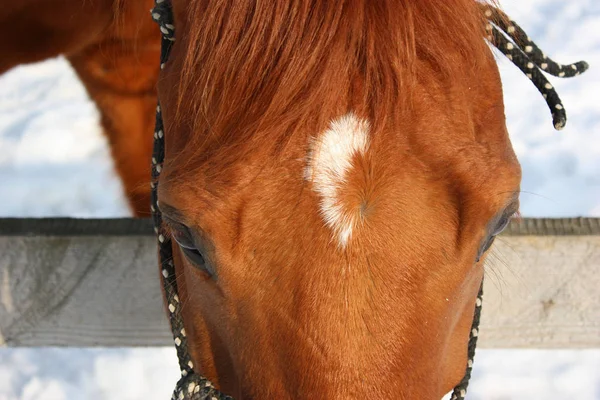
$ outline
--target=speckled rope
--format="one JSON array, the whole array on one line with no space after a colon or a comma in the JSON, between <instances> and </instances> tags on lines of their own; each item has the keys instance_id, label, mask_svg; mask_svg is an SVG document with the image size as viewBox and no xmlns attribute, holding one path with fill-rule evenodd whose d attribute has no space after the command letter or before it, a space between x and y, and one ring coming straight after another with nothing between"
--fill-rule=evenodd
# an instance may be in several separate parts
<instances>
[{"instance_id":1,"label":"speckled rope","mask_svg":"<svg viewBox=\"0 0 600 400\"><path fill-rule=\"evenodd\" d=\"M172 396L172 400L234 400L217 390L208 379L196 373L188 350L186 334L181 313L181 304L178 295L175 268L172 257L172 242L162 230L162 220L158 205L156 185L161 171L165 153L164 140L164 128L159 104L156 111L156 126L154 136L154 145L152 162L151 207L159 248L159 260L166 304L182 377L178 382ZM488 26L489 40L498 48L530 78L543 95L552 111L555 129L561 129L566 122L566 115L560 99L541 71L542 70L560 77L568 77L577 75L587 69L587 63L581 62L565 66L558 64L547 58L535 44L530 40L522 29L497 9L487 6L482 6L490 22ZM170 0L155 0L155 7L151 12L153 18L159 25L162 34L160 68L164 67L175 38L175 32ZM465 398L472 370L479 329L482 303L483 281L476 300L473 320L468 345L468 358L465 375L459 384L453 390L451 400L461 400ZM500 30L508 35L514 42L509 41Z\"/></svg>"},{"instance_id":2,"label":"speckled rope","mask_svg":"<svg viewBox=\"0 0 600 400\"><path fill-rule=\"evenodd\" d=\"M152 165L151 198L151 207L159 248L159 260L166 304L170 323L181 371L181 378L178 382L172 396L172 400L232 400L232 398L215 389L211 382L204 377L195 373L193 363L188 350L187 339L181 312L181 304L178 294L175 268L172 256L172 244L170 239L162 230L162 218L158 208L157 183L162 167L165 152L164 141L164 128L159 104L156 110L156 119ZM153 19L159 24L162 35L160 64L162 70L175 40L173 20L170 2L166 0L155 0L155 8L151 11Z\"/></svg>"},{"instance_id":3,"label":"speckled rope","mask_svg":"<svg viewBox=\"0 0 600 400\"><path fill-rule=\"evenodd\" d=\"M469 337L467 357L467 364L465 374L462 379L452 392L451 399L449 400L460 400L465 399L474 361L475 352L479 334L479 328L481 313L483 294L483 280L482 282L476 299L474 316Z\"/></svg>"},{"instance_id":4,"label":"speckled rope","mask_svg":"<svg viewBox=\"0 0 600 400\"><path fill-rule=\"evenodd\" d=\"M549 58L528 36L521 27L500 10L488 5L481 5L483 11L489 22L486 27L488 34L487 39L497 48L531 80L546 101L552 115L554 128L558 130L563 129L566 124L567 118L564 106L555 89L542 72L558 77L565 78L577 76L586 71L590 67L584 60L572 64L564 65L558 63Z\"/></svg>"}]
</instances>

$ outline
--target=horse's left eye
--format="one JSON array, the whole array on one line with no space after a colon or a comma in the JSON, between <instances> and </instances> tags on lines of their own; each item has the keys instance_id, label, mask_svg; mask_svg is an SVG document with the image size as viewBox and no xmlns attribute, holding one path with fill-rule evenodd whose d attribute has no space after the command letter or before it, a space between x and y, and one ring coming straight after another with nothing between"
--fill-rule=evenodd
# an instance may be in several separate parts
<instances>
[{"instance_id":1,"label":"horse's left eye","mask_svg":"<svg viewBox=\"0 0 600 400\"><path fill-rule=\"evenodd\" d=\"M476 261L477 262L479 262L481 258L489 249L492 245L495 239L495 236L490 236L484 244L480 249L477 256Z\"/></svg>"},{"instance_id":2,"label":"horse's left eye","mask_svg":"<svg viewBox=\"0 0 600 400\"><path fill-rule=\"evenodd\" d=\"M489 236L480 248L475 262L479 262L482 256L489 250L493 243L497 235L498 235L507 228L514 213L509 212L505 212L500 218L497 222L494 227L491 231Z\"/></svg>"},{"instance_id":3,"label":"horse's left eye","mask_svg":"<svg viewBox=\"0 0 600 400\"><path fill-rule=\"evenodd\" d=\"M513 214L511 214L505 213L500 219L493 230L492 229L491 235L492 237L496 236L506 229L510 222L511 218Z\"/></svg>"}]
</instances>

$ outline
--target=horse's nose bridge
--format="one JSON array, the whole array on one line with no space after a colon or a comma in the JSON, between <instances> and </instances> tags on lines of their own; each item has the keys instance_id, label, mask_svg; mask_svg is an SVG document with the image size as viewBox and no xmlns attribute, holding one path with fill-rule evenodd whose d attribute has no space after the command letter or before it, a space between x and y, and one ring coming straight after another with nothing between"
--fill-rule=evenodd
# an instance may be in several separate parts
<instances>
[{"instance_id":1,"label":"horse's nose bridge","mask_svg":"<svg viewBox=\"0 0 600 400\"><path fill-rule=\"evenodd\" d=\"M377 386L385 377L380 374L373 374L375 370L393 363L396 355L394 350L380 343L392 343L394 335L391 330L387 332L385 328L373 330L363 321L363 317L357 315L350 317L339 312L316 315L312 321L299 323L300 328L296 337L294 362L305 377L304 380L308 386L322 384L328 387L337 386L340 382L344 382L344 388L358 386L356 390L365 386ZM284 367L290 365L290 360L284 360ZM376 369L372 367L378 365Z\"/></svg>"},{"instance_id":2,"label":"horse's nose bridge","mask_svg":"<svg viewBox=\"0 0 600 400\"><path fill-rule=\"evenodd\" d=\"M287 331L289 335L287 344L291 349L280 361L280 368L292 371L290 380L299 387L298 393L311 393L318 398L338 399L369 398L381 390L387 391L379 398L395 398L390 393L400 394L402 384L421 380L423 375L435 369L434 361L439 360L435 356L440 350L439 346L422 347L438 329L429 323L429 333L420 332L415 320L432 316L422 307L414 304L416 300L407 293L405 297L392 296L384 290L372 291L362 286L346 292L347 286L340 284L340 288L329 285L330 294L324 289L310 297L300 306L297 314L286 316ZM415 364L415 354L427 355L426 359ZM321 396L324 390L329 395ZM298 395L297 399L306 398Z\"/></svg>"}]
</instances>

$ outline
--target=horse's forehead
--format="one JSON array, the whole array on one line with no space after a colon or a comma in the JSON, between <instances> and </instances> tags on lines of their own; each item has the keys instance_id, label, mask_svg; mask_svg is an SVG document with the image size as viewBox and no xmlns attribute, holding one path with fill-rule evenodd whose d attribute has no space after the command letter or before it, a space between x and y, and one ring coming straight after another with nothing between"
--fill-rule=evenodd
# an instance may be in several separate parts
<instances>
[{"instance_id":1,"label":"horse's forehead","mask_svg":"<svg viewBox=\"0 0 600 400\"><path fill-rule=\"evenodd\" d=\"M238 139L232 134L225 144L220 132L206 139L204 151L195 151L189 143L197 132L176 127L167 134L167 146L177 142L177 152L167 152L167 175L184 178L178 179L194 189L194 196L214 198L227 202L232 193L255 192L268 183L276 183L278 188L273 194L278 195L287 190L295 190L300 185L309 186L320 200L319 212L336 234L339 243L343 243L350 234L354 219L364 214L358 209L352 218L340 211L339 200L349 180L355 179L363 192L374 182L380 183L384 179L395 182L401 179L403 183L424 185L424 176L448 180L447 185L456 187L465 186L479 187L485 193L488 184L500 182L507 191L518 189L517 164L504 124L503 103L499 78L492 58L489 70L473 88L465 82L467 78L455 78L450 95L440 89L440 77L426 76L415 91L415 100L410 107L399 106L396 116L390 116L391 124L383 125L370 119L364 109L342 113L327 113L326 123L316 127L301 121L293 136L287 138L283 132L290 131L289 127L273 126L267 131L256 130L255 134ZM366 179L351 174L353 163L362 161ZM275 152L275 142L287 144ZM367 204L360 202L352 205L364 208ZM379 168L371 168L375 163Z\"/></svg>"},{"instance_id":2,"label":"horse's forehead","mask_svg":"<svg viewBox=\"0 0 600 400\"><path fill-rule=\"evenodd\" d=\"M342 248L346 246L368 203L368 196L361 196L353 207L347 205L343 198L343 192L349 184L349 175L356 166L356 158L365 158L369 149L370 137L370 127L368 121L360 118L351 113L332 121L328 129L311 139L305 170L305 179L311 183L313 190L320 196L320 212L326 224L333 230L335 239ZM364 193L371 182L364 182L356 188L359 192Z\"/></svg>"},{"instance_id":3,"label":"horse's forehead","mask_svg":"<svg viewBox=\"0 0 600 400\"><path fill-rule=\"evenodd\" d=\"M450 127L438 132L438 124L425 117L422 121L392 127L374 132L369 118L353 112L331 118L328 125L292 139L282 152L273 152L272 140L256 138L249 147L227 146L208 146L206 153L196 154L194 160L184 157L175 158L176 169L165 171L172 176L182 176L185 186L192 188L187 200L198 207L204 204L208 208L240 209L236 202L243 197L245 206L266 209L279 202L265 202L263 192L270 196L291 199L291 192L300 196L314 196L317 200L317 209L304 208L305 212L313 212L330 229L332 239L341 247L346 247L360 223L377 209L374 205L381 201L399 200L404 203L419 203L426 192L439 193L442 187L467 197L478 191L481 197L493 197L491 190L508 193L518 189L519 176L518 165L500 117L490 118L483 134L487 139L494 138L492 146L480 143L475 134L466 134ZM438 199L440 207L453 208L459 203L444 195ZM406 205L406 212L427 212L414 205ZM482 205L481 209L497 207L495 199L489 207ZM393 186L411 189L404 192L399 191ZM307 188L311 190L301 192L298 188ZM501 115L501 109L494 113ZM190 168L195 172L187 173Z\"/></svg>"},{"instance_id":4,"label":"horse's forehead","mask_svg":"<svg viewBox=\"0 0 600 400\"><path fill-rule=\"evenodd\" d=\"M275 127L268 132L258 131L252 136L244 136L240 141L234 137L224 144L218 134L204 141L203 150L198 151L188 144L194 139L192 132L177 128L169 132L167 142L177 148L176 152L166 153L172 176L187 176L199 185L205 184L214 189L232 189L237 185L246 185L259 174L263 173L263 180L280 180L280 175L272 173L274 169L286 169L286 179L294 181L312 181L315 185L317 192L322 193L344 181L354 155L369 153L370 158L379 164L393 164L399 161L417 160L430 168L420 169L414 167L414 163L406 162L402 174L407 177L439 172L431 169L445 164L448 170L461 169L464 174L479 178L484 177L488 169L515 169L518 165L505 127L502 98L498 93L492 93L486 88L485 104L479 101L482 97L472 92L472 103L466 97L448 106L439 102L421 99L413 109L403 111L403 116L388 126L373 126L372 121L361 112L351 112L331 116L326 124L296 131L295 137L287 137ZM286 143L278 151L275 142ZM465 170L462 164L468 164L472 168ZM454 107L449 111L443 108ZM308 179L307 174L314 174Z\"/></svg>"}]
</instances>

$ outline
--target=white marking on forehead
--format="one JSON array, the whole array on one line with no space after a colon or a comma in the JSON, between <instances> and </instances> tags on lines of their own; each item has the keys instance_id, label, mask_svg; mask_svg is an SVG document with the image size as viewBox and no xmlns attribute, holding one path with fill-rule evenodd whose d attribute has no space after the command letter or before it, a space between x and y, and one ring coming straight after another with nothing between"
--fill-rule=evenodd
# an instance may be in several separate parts
<instances>
[{"instance_id":1,"label":"white marking on forehead","mask_svg":"<svg viewBox=\"0 0 600 400\"><path fill-rule=\"evenodd\" d=\"M369 144L369 123L357 117L352 113L346 115L332 121L328 129L319 136L313 139L311 143L305 175L306 179L313 182L313 188L321 196L321 213L326 223L334 232L339 244L342 248L346 246L352 234L352 230L358 220L358 214L345 212L338 195L340 189L346 181L347 175L352 166L352 156L365 154Z\"/></svg>"}]
</instances>

